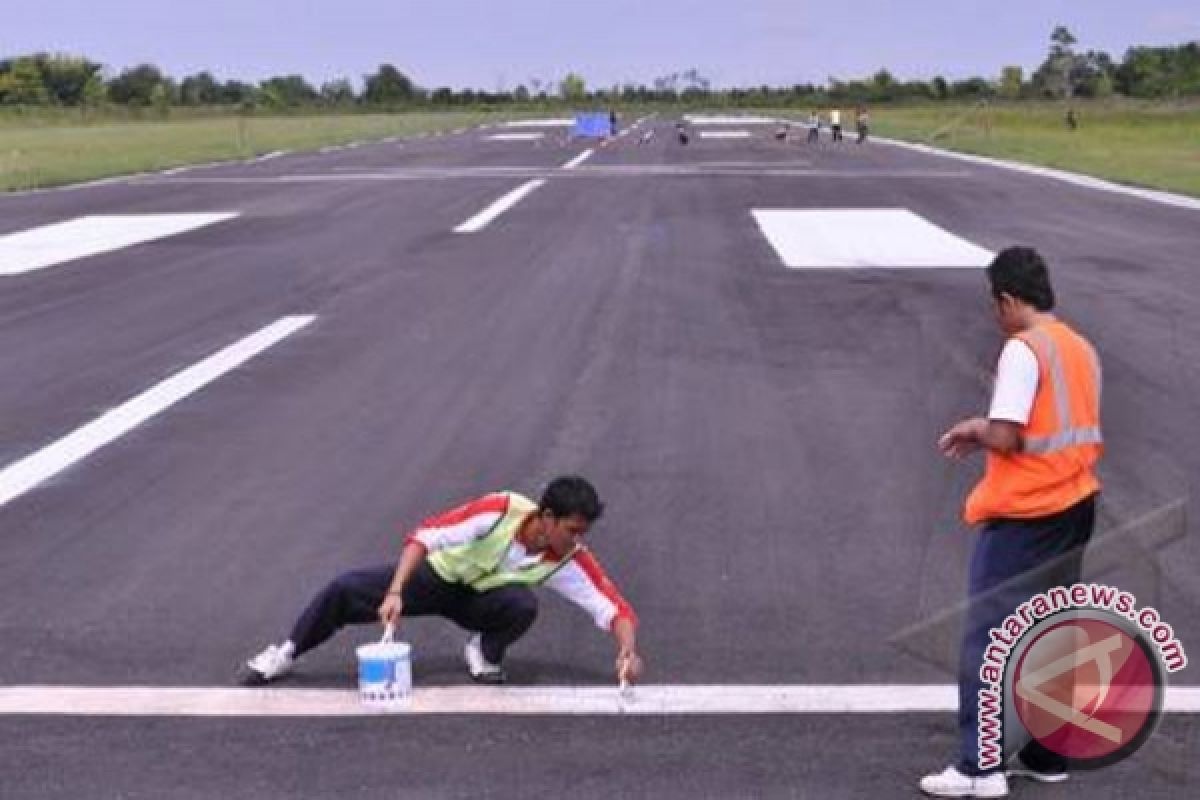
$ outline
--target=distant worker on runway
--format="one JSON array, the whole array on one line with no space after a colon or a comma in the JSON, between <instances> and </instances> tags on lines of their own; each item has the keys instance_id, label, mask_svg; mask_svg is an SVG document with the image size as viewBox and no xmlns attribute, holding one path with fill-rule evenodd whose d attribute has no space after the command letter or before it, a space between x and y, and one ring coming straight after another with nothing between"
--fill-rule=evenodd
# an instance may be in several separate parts
<instances>
[{"instance_id":1,"label":"distant worker on runway","mask_svg":"<svg viewBox=\"0 0 1200 800\"><path fill-rule=\"evenodd\" d=\"M678 140L681 145L687 145L689 141L689 134L683 121L678 121L676 124L676 131Z\"/></svg>"},{"instance_id":2,"label":"distant worker on runway","mask_svg":"<svg viewBox=\"0 0 1200 800\"><path fill-rule=\"evenodd\" d=\"M817 143L819 138L820 122L820 117L817 111L813 109L808 118L807 125L808 129L806 143L810 144Z\"/></svg>"},{"instance_id":3,"label":"distant worker on runway","mask_svg":"<svg viewBox=\"0 0 1200 800\"><path fill-rule=\"evenodd\" d=\"M537 614L538 600L531 587L544 585L586 611L598 626L611 632L616 644L617 681L635 683L642 671L642 660L636 648L636 615L582 540L604 509L593 486L585 478L569 475L556 478L547 486L538 505L518 493L507 491L491 493L430 518L408 536L397 565L386 564L348 572L334 579L312 599L283 643L271 645L247 662L241 682L261 686L290 672L297 658L331 638L341 627L379 621L386 625L398 624L402 616L442 616L471 632L463 653L469 676L480 683L502 683L507 679L502 665L507 649L531 628Z\"/></svg>"},{"instance_id":4,"label":"distant worker on runway","mask_svg":"<svg viewBox=\"0 0 1200 800\"><path fill-rule=\"evenodd\" d=\"M869 129L869 115L866 107L860 105L857 109L856 114L857 144L862 144L867 140Z\"/></svg>"},{"instance_id":5,"label":"distant worker on runway","mask_svg":"<svg viewBox=\"0 0 1200 800\"><path fill-rule=\"evenodd\" d=\"M841 119L841 111L837 108L833 108L830 112L830 125L833 142L841 142L843 138Z\"/></svg>"},{"instance_id":6,"label":"distant worker on runway","mask_svg":"<svg viewBox=\"0 0 1200 800\"><path fill-rule=\"evenodd\" d=\"M1002 628L1005 619L1038 593L1080 582L1084 550L1093 532L1096 496L1101 488L1094 469L1104 449L1100 423L1100 361L1090 343L1052 313L1055 297L1044 261L1032 248L1011 247L998 254L988 268L993 309L1000 328L1009 337L1000 355L988 418L969 418L954 425L938 441L939 450L955 460L981 449L986 453L985 475L965 501L964 519L970 525L982 525L971 556L968 580L968 606L959 665L959 752L954 765L919 781L923 792L937 797L1004 797L1009 791L1003 765L983 769L979 741L981 673L991 628ZM1049 783L1067 780L1066 760L1033 740L1019 751L1007 774Z\"/></svg>"}]
</instances>

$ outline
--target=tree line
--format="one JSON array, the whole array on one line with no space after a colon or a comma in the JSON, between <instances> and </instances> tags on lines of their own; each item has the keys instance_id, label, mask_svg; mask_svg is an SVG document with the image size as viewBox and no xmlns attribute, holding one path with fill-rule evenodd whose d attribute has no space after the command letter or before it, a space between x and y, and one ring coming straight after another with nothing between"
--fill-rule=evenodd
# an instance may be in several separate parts
<instances>
[{"instance_id":1,"label":"tree line","mask_svg":"<svg viewBox=\"0 0 1200 800\"><path fill-rule=\"evenodd\" d=\"M940 76L927 80L900 81L884 68L867 79L844 81L831 77L825 85L806 84L717 89L695 69L658 77L649 86L628 84L590 90L582 76L572 72L557 82L534 79L511 90L485 91L467 88L423 88L390 63L363 77L361 90L345 77L314 86L300 74L280 75L255 83L219 79L206 70L176 80L153 64L141 64L111 75L102 64L83 57L43 53L0 59L0 105L94 108L113 106L167 110L173 107L232 107L245 110L442 108L519 105L608 104L672 104L747 107L809 106L815 103L971 100L996 97L1013 99L1127 96L1141 98L1200 96L1200 42L1164 47L1131 47L1118 63L1105 52L1076 50L1077 40L1065 26L1055 27L1044 62L1027 78L1021 66L1006 66L995 79L976 77L951 82Z\"/></svg>"}]
</instances>

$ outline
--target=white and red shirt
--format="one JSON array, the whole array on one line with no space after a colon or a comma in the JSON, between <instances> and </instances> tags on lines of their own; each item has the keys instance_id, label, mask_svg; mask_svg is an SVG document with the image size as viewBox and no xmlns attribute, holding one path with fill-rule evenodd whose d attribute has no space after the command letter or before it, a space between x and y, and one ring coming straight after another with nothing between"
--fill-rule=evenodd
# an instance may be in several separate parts
<instances>
[{"instance_id":1,"label":"white and red shirt","mask_svg":"<svg viewBox=\"0 0 1200 800\"><path fill-rule=\"evenodd\" d=\"M581 548L568 562L549 577L544 585L588 613L599 628L610 630L617 619L624 618L636 624L636 614L589 550ZM406 542L415 542L424 548L427 553L467 544L485 537L509 509L509 493L498 492L486 495L427 519L406 537ZM523 544L514 539L504 557L502 566L512 568L539 561L553 563L559 560L549 551L538 553L528 551Z\"/></svg>"}]
</instances>

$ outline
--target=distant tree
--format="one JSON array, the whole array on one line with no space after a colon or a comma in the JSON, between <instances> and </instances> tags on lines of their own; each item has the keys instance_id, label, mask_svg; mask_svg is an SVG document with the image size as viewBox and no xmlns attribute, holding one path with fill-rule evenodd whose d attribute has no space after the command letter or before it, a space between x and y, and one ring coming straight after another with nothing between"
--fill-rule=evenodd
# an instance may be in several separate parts
<instances>
[{"instance_id":1,"label":"distant tree","mask_svg":"<svg viewBox=\"0 0 1200 800\"><path fill-rule=\"evenodd\" d=\"M242 106L251 105L257 101L258 90L251 84L235 80L229 80L220 86L219 95L219 102L223 104Z\"/></svg>"},{"instance_id":2,"label":"distant tree","mask_svg":"<svg viewBox=\"0 0 1200 800\"><path fill-rule=\"evenodd\" d=\"M561 96L569 102L578 102L585 99L587 93L585 81L581 76L572 72L563 78L559 85L559 91Z\"/></svg>"},{"instance_id":3,"label":"distant tree","mask_svg":"<svg viewBox=\"0 0 1200 800\"><path fill-rule=\"evenodd\" d=\"M1021 95L1023 84L1023 70L1021 66L1005 66L1002 71L999 92L1002 97L1009 99L1017 99Z\"/></svg>"},{"instance_id":4,"label":"distant tree","mask_svg":"<svg viewBox=\"0 0 1200 800\"><path fill-rule=\"evenodd\" d=\"M0 103L8 105L39 105L47 103L49 97L41 78L41 73L33 58L22 57L0 65Z\"/></svg>"},{"instance_id":5,"label":"distant tree","mask_svg":"<svg viewBox=\"0 0 1200 800\"><path fill-rule=\"evenodd\" d=\"M108 96L108 89L100 73L96 73L91 76L85 85L82 94L82 104L85 109L98 109L104 104Z\"/></svg>"},{"instance_id":6,"label":"distant tree","mask_svg":"<svg viewBox=\"0 0 1200 800\"><path fill-rule=\"evenodd\" d=\"M364 98L368 103L376 105L395 105L409 102L416 96L416 88L412 81L403 73L390 64L382 64L375 73L365 76L365 85Z\"/></svg>"},{"instance_id":7,"label":"distant tree","mask_svg":"<svg viewBox=\"0 0 1200 800\"><path fill-rule=\"evenodd\" d=\"M886 69L880 69L872 78L869 87L862 87L872 101L889 101L895 99L897 94L897 86L894 76ZM860 100L867 98L861 97L854 98Z\"/></svg>"},{"instance_id":8,"label":"distant tree","mask_svg":"<svg viewBox=\"0 0 1200 800\"><path fill-rule=\"evenodd\" d=\"M142 64L123 71L109 82L109 96L112 101L119 104L138 106L149 106L154 101L154 89L165 81L165 76L156 66L149 64Z\"/></svg>"},{"instance_id":9,"label":"distant tree","mask_svg":"<svg viewBox=\"0 0 1200 800\"><path fill-rule=\"evenodd\" d=\"M222 91L220 85L209 72L203 71L183 78L179 86L180 102L187 106L214 105L222 102Z\"/></svg>"},{"instance_id":10,"label":"distant tree","mask_svg":"<svg viewBox=\"0 0 1200 800\"><path fill-rule=\"evenodd\" d=\"M328 105L341 106L353 105L357 99L353 86L349 80L344 78L327 82L322 85L320 91L320 97L322 102Z\"/></svg>"},{"instance_id":11,"label":"distant tree","mask_svg":"<svg viewBox=\"0 0 1200 800\"><path fill-rule=\"evenodd\" d=\"M449 106L453 104L455 99L454 92L450 87L440 87L433 90L430 95L430 101L433 105L442 106Z\"/></svg>"},{"instance_id":12,"label":"distant tree","mask_svg":"<svg viewBox=\"0 0 1200 800\"><path fill-rule=\"evenodd\" d=\"M939 75L934 77L931 83L931 88L936 99L942 100L949 96L949 87L946 79Z\"/></svg>"},{"instance_id":13,"label":"distant tree","mask_svg":"<svg viewBox=\"0 0 1200 800\"><path fill-rule=\"evenodd\" d=\"M531 97L530 90L523 84L516 86L516 88L513 95L515 102L522 103L528 103Z\"/></svg>"},{"instance_id":14,"label":"distant tree","mask_svg":"<svg viewBox=\"0 0 1200 800\"><path fill-rule=\"evenodd\" d=\"M59 54L55 55L40 53L31 57L37 68L49 102L66 106L79 106L83 101L84 89L90 79L101 71L101 65L88 59Z\"/></svg>"},{"instance_id":15,"label":"distant tree","mask_svg":"<svg viewBox=\"0 0 1200 800\"><path fill-rule=\"evenodd\" d=\"M260 83L259 91L264 104L271 107L295 107L312 103L319 97L316 91L301 75L293 74L284 76L275 76Z\"/></svg>"}]
</instances>

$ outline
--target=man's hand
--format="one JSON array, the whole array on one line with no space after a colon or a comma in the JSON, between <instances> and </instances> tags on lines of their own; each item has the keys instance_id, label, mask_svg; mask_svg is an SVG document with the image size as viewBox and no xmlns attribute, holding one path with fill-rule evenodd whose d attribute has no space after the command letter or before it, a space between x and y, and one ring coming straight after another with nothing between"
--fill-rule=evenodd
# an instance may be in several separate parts
<instances>
[{"instance_id":1,"label":"man's hand","mask_svg":"<svg viewBox=\"0 0 1200 800\"><path fill-rule=\"evenodd\" d=\"M400 594L389 592L385 597L383 602L379 607L378 612L381 622L386 626L390 625L393 626L398 626L402 613L403 605Z\"/></svg>"},{"instance_id":2,"label":"man's hand","mask_svg":"<svg viewBox=\"0 0 1200 800\"><path fill-rule=\"evenodd\" d=\"M623 685L636 683L641 677L644 666L641 657L633 651L619 653L615 664L618 683Z\"/></svg>"},{"instance_id":3,"label":"man's hand","mask_svg":"<svg viewBox=\"0 0 1200 800\"><path fill-rule=\"evenodd\" d=\"M979 449L988 424L986 419L980 418L971 418L958 422L941 436L938 441L938 448L945 456L957 460L961 459Z\"/></svg>"}]
</instances>

